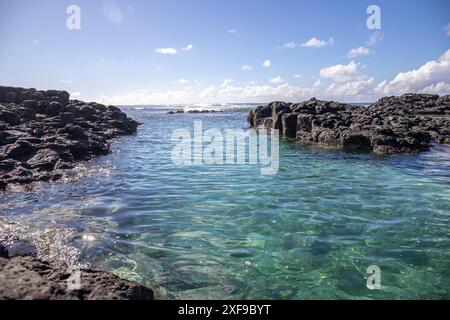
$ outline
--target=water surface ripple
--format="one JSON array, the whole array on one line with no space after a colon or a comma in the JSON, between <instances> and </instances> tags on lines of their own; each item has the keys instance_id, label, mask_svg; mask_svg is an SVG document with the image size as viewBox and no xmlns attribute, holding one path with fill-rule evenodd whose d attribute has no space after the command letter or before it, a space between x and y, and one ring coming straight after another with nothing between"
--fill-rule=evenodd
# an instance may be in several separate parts
<instances>
[{"instance_id":1,"label":"water surface ripple","mask_svg":"<svg viewBox=\"0 0 450 320\"><path fill-rule=\"evenodd\" d=\"M143 123L136 136L125 137L113 145L114 154L89 162L90 174L74 182L41 187L29 192L1 195L0 214L0 234L2 238L17 237L29 239L38 245L42 256L63 258L70 263L91 264L153 287L163 299L196 299L391 299L450 298L450 147L439 146L419 155L385 156L350 153L304 146L283 140L280 149L280 170L276 176L260 176L259 166L242 165L202 166L175 166L169 157L174 142L170 141L172 130L185 127L192 130L193 120L202 120L205 128L246 128L246 113L200 114L167 115L162 112L131 108L126 111ZM382 290L371 291L366 288L366 268L371 265L380 265Z\"/></svg>"}]
</instances>

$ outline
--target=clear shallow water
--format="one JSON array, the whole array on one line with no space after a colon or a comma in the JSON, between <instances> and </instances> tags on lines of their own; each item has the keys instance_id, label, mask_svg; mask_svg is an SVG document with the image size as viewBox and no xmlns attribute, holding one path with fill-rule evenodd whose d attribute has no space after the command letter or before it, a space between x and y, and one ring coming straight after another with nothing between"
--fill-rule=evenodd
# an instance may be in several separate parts
<instances>
[{"instance_id":1,"label":"clear shallow water","mask_svg":"<svg viewBox=\"0 0 450 320\"><path fill-rule=\"evenodd\" d=\"M113 146L114 154L91 162L87 166L88 175L72 183L43 186L31 192L0 195L0 235L4 238L15 236L29 239L38 245L42 256L61 257L70 263L91 264L153 287L162 299L197 298L256 299L385 299L450 298L450 147L436 146L432 151L416 155L384 157L368 154L353 154L299 145L284 140L280 147L280 170L276 176L260 176L259 166L175 166L169 157L174 143L170 139L172 131L181 127L192 129L194 120L203 120L204 128L246 128L246 113L198 114L165 115L166 109L128 108L127 112L144 124L137 135L123 138ZM366 268L374 264L380 266L382 291L371 291L366 288Z\"/></svg>"}]
</instances>

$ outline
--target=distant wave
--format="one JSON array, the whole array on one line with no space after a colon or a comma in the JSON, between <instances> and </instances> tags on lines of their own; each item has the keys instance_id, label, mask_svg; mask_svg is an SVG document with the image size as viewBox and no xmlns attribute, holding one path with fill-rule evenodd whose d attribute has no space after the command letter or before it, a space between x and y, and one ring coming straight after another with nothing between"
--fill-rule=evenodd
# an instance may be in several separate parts
<instances>
[{"instance_id":1,"label":"distant wave","mask_svg":"<svg viewBox=\"0 0 450 320\"><path fill-rule=\"evenodd\" d=\"M186 112L199 111L236 112L247 112L255 108L260 105L264 105L264 103L201 103L196 104L176 105L150 105L128 106L121 106L122 108L137 111L144 111L159 113L166 113L170 111L178 111L180 110ZM354 105L364 106L366 107L371 105L371 103L348 103Z\"/></svg>"},{"instance_id":2,"label":"distant wave","mask_svg":"<svg viewBox=\"0 0 450 320\"><path fill-rule=\"evenodd\" d=\"M232 103L218 103L210 104L204 103L206 104L197 104L175 105L150 105L128 106L121 106L121 108L136 111L143 111L159 113L166 113L170 111L176 111L181 110L185 112L200 111L240 112L247 112L262 104L254 103L250 104Z\"/></svg>"},{"instance_id":3,"label":"distant wave","mask_svg":"<svg viewBox=\"0 0 450 320\"><path fill-rule=\"evenodd\" d=\"M241 112L248 111L254 108L260 104L241 104L226 103L222 104L195 104L184 107L184 111L186 112L191 111L199 111L210 110L226 112Z\"/></svg>"}]
</instances>

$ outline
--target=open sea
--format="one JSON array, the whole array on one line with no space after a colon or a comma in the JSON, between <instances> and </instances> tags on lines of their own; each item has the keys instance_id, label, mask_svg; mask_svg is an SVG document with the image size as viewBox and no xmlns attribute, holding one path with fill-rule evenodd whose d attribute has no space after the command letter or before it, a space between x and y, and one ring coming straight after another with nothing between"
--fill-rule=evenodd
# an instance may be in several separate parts
<instances>
[{"instance_id":1,"label":"open sea","mask_svg":"<svg viewBox=\"0 0 450 320\"><path fill-rule=\"evenodd\" d=\"M160 299L450 299L450 147L435 144L430 151L415 155L384 156L362 153L350 153L304 145L285 140L280 142L280 169L276 176L260 176L260 165L175 165L170 158L175 142L171 138L173 130L184 128L192 131L194 121L203 120L203 129L247 129L247 111L255 105L231 105L188 107L223 110L223 113L167 115L168 110L177 110L176 106L128 107L121 108L130 116L143 123L136 135L119 138L112 146L113 153L80 165L66 183L40 184L29 190L18 188L13 192L0 195L0 241L19 237L37 245L41 258L60 258L71 264L87 265L104 269L153 288ZM369 290L366 285L368 274L365 270L372 265L380 266L381 274L381 290Z\"/></svg>"}]
</instances>

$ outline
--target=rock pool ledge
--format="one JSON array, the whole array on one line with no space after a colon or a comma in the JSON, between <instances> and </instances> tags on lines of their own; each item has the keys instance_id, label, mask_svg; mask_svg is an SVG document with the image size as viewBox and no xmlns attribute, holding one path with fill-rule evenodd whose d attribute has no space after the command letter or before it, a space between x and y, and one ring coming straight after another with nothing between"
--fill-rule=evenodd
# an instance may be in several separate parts
<instances>
[{"instance_id":1,"label":"rock pool ledge","mask_svg":"<svg viewBox=\"0 0 450 320\"><path fill-rule=\"evenodd\" d=\"M110 152L109 141L119 136L132 134L136 132L139 123L130 118L118 108L114 106L107 106L93 102L88 103L77 100L70 100L69 93L65 91L49 90L45 91L33 89L0 86L0 191L6 189L8 184L28 184L35 181L55 181L61 178L65 170L74 168L79 161L86 161L97 155L105 155Z\"/></svg>"},{"instance_id":2,"label":"rock pool ledge","mask_svg":"<svg viewBox=\"0 0 450 320\"><path fill-rule=\"evenodd\" d=\"M68 281L71 275L67 266L63 263L56 261L49 262L38 259L33 252L32 245L20 241L6 246L0 245L0 300L154 300L154 295L152 290L143 286L120 278L108 272L85 268L80 268L80 289L69 290Z\"/></svg>"},{"instance_id":3,"label":"rock pool ledge","mask_svg":"<svg viewBox=\"0 0 450 320\"><path fill-rule=\"evenodd\" d=\"M135 133L139 123L130 118L117 107L69 99L69 92L53 90L41 91L33 89L0 86L0 191L6 190L9 184L27 184L37 181L52 181L59 180L66 170L74 168L78 162L88 160L98 155L105 155L110 152L109 144L111 139L121 136ZM154 300L153 291L141 285L124 280L108 272L81 267L81 290L69 290L67 280L70 276L67 265L58 261L45 261L38 259L32 245L19 240L9 244L0 244L0 300L10 299L67 300L129 299L136 300Z\"/></svg>"},{"instance_id":4,"label":"rock pool ledge","mask_svg":"<svg viewBox=\"0 0 450 320\"><path fill-rule=\"evenodd\" d=\"M384 154L401 153L415 153L427 150L433 141L442 144L450 144L450 95L440 97L436 95L426 94L406 94L398 97L385 97L368 107L356 106L330 101L324 101L313 99L299 103L273 102L265 106L260 106L249 112L248 121L251 126L256 128L279 129L281 136L295 139L301 142L311 143L347 151L364 151Z\"/></svg>"}]
</instances>

